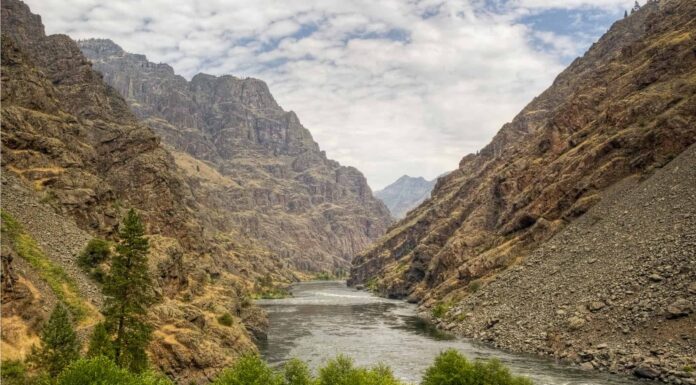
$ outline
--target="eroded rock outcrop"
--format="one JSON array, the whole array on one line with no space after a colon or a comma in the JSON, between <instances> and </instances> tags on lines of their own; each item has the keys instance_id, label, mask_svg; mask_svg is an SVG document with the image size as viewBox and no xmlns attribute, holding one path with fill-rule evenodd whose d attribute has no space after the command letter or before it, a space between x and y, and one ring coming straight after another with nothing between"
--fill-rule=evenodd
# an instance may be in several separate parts
<instances>
[{"instance_id":1,"label":"eroded rock outcrop","mask_svg":"<svg viewBox=\"0 0 696 385\"><path fill-rule=\"evenodd\" d=\"M387 210L379 200L375 199L362 174L354 168L342 166L326 156L293 112L286 112L277 104L265 83L256 79L198 74L189 81L175 74L171 66L149 62L145 56L128 53L109 40L92 39L79 42L81 49L109 83L126 99L138 117L162 136L164 142L173 149L178 164L185 169L192 182L196 201L220 214L215 218L217 226L244 235L289 261L299 270L322 271L346 270L351 258L384 232L390 220Z\"/></svg>"},{"instance_id":2,"label":"eroded rock outcrop","mask_svg":"<svg viewBox=\"0 0 696 385\"><path fill-rule=\"evenodd\" d=\"M419 302L425 315L438 303L439 326L507 348L564 358L590 369L625 372L675 383L692 383L694 318L690 312L694 304L690 289L694 276L694 149L684 151L696 142L696 3L686 0L652 1L626 19L616 22L602 38L558 76L551 87L534 100L479 153L465 156L456 170L438 181L430 198L387 231L383 238L355 259L350 283L363 284L382 294ZM676 164L669 163L682 153Z\"/></svg>"},{"instance_id":3,"label":"eroded rock outcrop","mask_svg":"<svg viewBox=\"0 0 696 385\"><path fill-rule=\"evenodd\" d=\"M81 333L86 333L97 318L101 295L95 284L75 266L75 258L92 236L112 238L118 222L130 207L136 208L145 221L151 244L151 267L162 301L151 313L156 332L150 351L157 366L183 383L209 378L243 352L254 350L253 333L263 329L264 317L247 298L257 276L272 274L275 279L292 279L292 273L278 256L264 249L253 249L242 237L216 231L214 217L196 201L196 190L175 161L175 157L160 144L160 138L148 127L139 123L121 96L106 84L70 38L63 35L46 36L39 16L32 14L25 4L16 0L2 1L2 195L4 260L7 268L2 277L12 288L2 300L2 356L21 358L35 340L42 319L56 301L57 293L66 290L74 304L83 304L90 313L80 323ZM42 266L51 266L70 282L47 284ZM27 257L27 246L46 264L32 264ZM233 321L230 326L220 324L216 318L227 313Z\"/></svg>"},{"instance_id":4,"label":"eroded rock outcrop","mask_svg":"<svg viewBox=\"0 0 696 385\"><path fill-rule=\"evenodd\" d=\"M516 117L502 128L489 145L478 153L465 156L456 170L438 180L431 198L390 229L382 239L355 259L350 282L357 283L371 281L382 293L419 300L438 298L518 262L520 258L586 211L599 200L601 191L628 176L645 174L667 163L696 140L696 69L694 19L696 5L691 1L674 0L650 3L627 19L618 21L583 57L576 60L558 76L551 87L534 100Z\"/></svg>"}]
</instances>

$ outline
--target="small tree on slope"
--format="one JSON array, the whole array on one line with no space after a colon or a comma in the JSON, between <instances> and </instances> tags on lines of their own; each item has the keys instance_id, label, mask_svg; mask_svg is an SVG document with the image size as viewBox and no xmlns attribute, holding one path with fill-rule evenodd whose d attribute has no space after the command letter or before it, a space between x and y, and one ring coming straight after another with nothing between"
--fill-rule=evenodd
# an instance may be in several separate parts
<instances>
[{"instance_id":1,"label":"small tree on slope","mask_svg":"<svg viewBox=\"0 0 696 385\"><path fill-rule=\"evenodd\" d=\"M120 241L116 248L116 253L112 259L111 268L103 287L103 292L106 298L104 312L107 327L115 336L113 340L113 358L117 365L137 373L147 368L147 356L145 350L150 340L152 330L146 319L148 307L155 302L151 280L148 270L149 241L144 236L144 226L139 216L131 208L119 229L119 235Z\"/></svg>"},{"instance_id":2,"label":"small tree on slope","mask_svg":"<svg viewBox=\"0 0 696 385\"><path fill-rule=\"evenodd\" d=\"M61 303L58 303L51 314L49 319L43 328L40 335L40 347L33 349L30 360L36 363L39 368L46 370L51 377L55 377L66 367L73 361L79 358L80 345L77 338L67 310Z\"/></svg>"}]
</instances>

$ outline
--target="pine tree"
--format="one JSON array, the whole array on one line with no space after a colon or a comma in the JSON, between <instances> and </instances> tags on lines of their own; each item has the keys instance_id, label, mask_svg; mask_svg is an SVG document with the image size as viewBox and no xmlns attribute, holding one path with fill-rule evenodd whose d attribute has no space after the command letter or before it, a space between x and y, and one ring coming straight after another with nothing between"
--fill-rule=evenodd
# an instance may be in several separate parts
<instances>
[{"instance_id":1,"label":"pine tree","mask_svg":"<svg viewBox=\"0 0 696 385\"><path fill-rule=\"evenodd\" d=\"M624 13L624 18L627 18L628 17L628 13L626 9Z\"/></svg>"},{"instance_id":2,"label":"pine tree","mask_svg":"<svg viewBox=\"0 0 696 385\"><path fill-rule=\"evenodd\" d=\"M637 0L636 2L635 0L634 5L634 6L632 10L633 11L638 11L640 9L640 5Z\"/></svg>"},{"instance_id":3,"label":"pine tree","mask_svg":"<svg viewBox=\"0 0 696 385\"><path fill-rule=\"evenodd\" d=\"M30 361L36 363L38 367L46 371L52 377L56 376L73 361L79 358L80 345L77 339L76 333L71 322L67 309L59 302L52 312L48 321L44 326L40 335L40 346L32 349Z\"/></svg>"},{"instance_id":4,"label":"pine tree","mask_svg":"<svg viewBox=\"0 0 696 385\"><path fill-rule=\"evenodd\" d=\"M87 358L92 358L102 356L113 359L114 355L113 344L111 336L106 327L105 323L101 322L96 325L90 338L87 355Z\"/></svg>"},{"instance_id":5,"label":"pine tree","mask_svg":"<svg viewBox=\"0 0 696 385\"><path fill-rule=\"evenodd\" d=\"M105 303L104 313L108 330L114 334L113 347L114 360L118 366L136 372L140 372L147 368L147 358L145 350L150 340L151 328L146 319L148 307L155 302L151 281L148 270L149 241L144 236L144 226L139 216L131 208L119 229L119 235L120 241L116 248L116 254L112 259L111 268L103 287L103 292L106 298Z\"/></svg>"}]
</instances>

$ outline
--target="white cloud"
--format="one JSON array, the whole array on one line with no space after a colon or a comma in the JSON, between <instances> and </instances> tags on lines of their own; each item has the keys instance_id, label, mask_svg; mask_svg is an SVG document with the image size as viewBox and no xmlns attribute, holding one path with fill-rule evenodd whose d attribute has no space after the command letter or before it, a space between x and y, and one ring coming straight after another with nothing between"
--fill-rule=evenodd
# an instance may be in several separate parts
<instances>
[{"instance_id":1,"label":"white cloud","mask_svg":"<svg viewBox=\"0 0 696 385\"><path fill-rule=\"evenodd\" d=\"M287 110L294 110L330 157L363 170L373 188L380 188L406 173L431 178L456 167L461 157L484 146L504 122L508 121L528 102L547 87L563 67L562 58L579 54L586 47L588 36L580 40L521 24L519 17L557 8L617 9L633 3L625 0L385 0L377 2L366 0L253 1L233 0L192 1L132 0L104 2L100 0L26 0L34 12L42 15L49 33L66 33L74 38L109 37L129 52L146 54L150 60L167 62L188 79L197 72L256 77L267 81L278 102ZM596 31L587 31L591 39L597 38ZM495 13L487 6L496 2Z\"/></svg>"}]
</instances>

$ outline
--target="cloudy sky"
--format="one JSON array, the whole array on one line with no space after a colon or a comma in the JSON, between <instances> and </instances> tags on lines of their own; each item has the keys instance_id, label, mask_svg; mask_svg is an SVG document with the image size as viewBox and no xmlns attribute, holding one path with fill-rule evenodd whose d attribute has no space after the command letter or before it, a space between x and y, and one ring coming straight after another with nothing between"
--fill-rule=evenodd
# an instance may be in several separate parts
<instances>
[{"instance_id":1,"label":"cloudy sky","mask_svg":"<svg viewBox=\"0 0 696 385\"><path fill-rule=\"evenodd\" d=\"M76 39L95 37L110 38L130 52L146 54L151 61L170 63L178 73L188 78L199 72L265 79L277 100L287 110L294 110L329 157L362 170L373 189L380 189L404 174L431 178L456 167L461 157L484 146L504 122L510 121L525 104L551 84L554 77L576 57L581 55L632 4L631 0L214 0L25 0L35 13L41 14L48 33L65 33Z\"/></svg>"}]
</instances>

